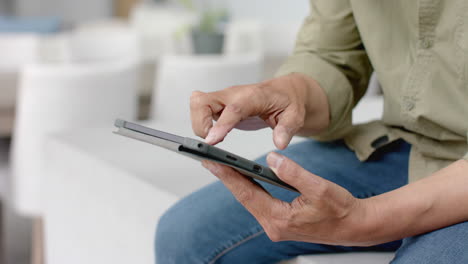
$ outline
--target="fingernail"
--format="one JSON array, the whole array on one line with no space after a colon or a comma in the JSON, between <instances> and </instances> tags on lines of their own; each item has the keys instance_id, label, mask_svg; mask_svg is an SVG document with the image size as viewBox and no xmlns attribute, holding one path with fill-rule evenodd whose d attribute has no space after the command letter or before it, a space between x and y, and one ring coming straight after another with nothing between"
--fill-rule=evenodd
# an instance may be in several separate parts
<instances>
[{"instance_id":1,"label":"fingernail","mask_svg":"<svg viewBox=\"0 0 468 264\"><path fill-rule=\"evenodd\" d=\"M205 143L211 144L214 143L217 137L216 133L215 133L212 128L205 139Z\"/></svg>"},{"instance_id":2,"label":"fingernail","mask_svg":"<svg viewBox=\"0 0 468 264\"><path fill-rule=\"evenodd\" d=\"M267 161L269 165L272 169L277 170L281 165L284 160L284 157L278 153L272 152L267 156Z\"/></svg>"}]
</instances>

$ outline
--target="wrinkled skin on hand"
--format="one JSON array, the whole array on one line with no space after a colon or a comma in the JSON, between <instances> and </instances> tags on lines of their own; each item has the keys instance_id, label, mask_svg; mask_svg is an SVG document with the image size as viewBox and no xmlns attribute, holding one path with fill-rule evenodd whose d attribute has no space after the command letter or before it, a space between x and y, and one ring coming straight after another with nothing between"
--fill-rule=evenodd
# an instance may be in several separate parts
<instances>
[{"instance_id":1,"label":"wrinkled skin on hand","mask_svg":"<svg viewBox=\"0 0 468 264\"><path fill-rule=\"evenodd\" d=\"M305 123L313 125L307 127L308 133L319 132L327 127L329 120L328 103L325 94L315 81L300 74L291 74L257 84L236 86L230 87L213 93L193 92L190 102L192 127L196 135L205 138L207 143L216 144L222 141L233 128L253 130L269 127L273 128L273 140L277 148L282 149L286 148L293 136L304 129Z\"/></svg>"},{"instance_id":2,"label":"wrinkled skin on hand","mask_svg":"<svg viewBox=\"0 0 468 264\"><path fill-rule=\"evenodd\" d=\"M272 241L284 241L288 240L335 245L344 245L355 246L364 245L368 243L363 236L361 230L362 223L371 208L362 200L356 198L344 188L307 171L291 160L279 154L273 152L268 155L267 160L268 164L276 173L280 179L299 190L301 195L290 203L279 200L271 196L263 189L246 178L231 168L209 161L204 161L203 165L222 181L238 200L258 221Z\"/></svg>"}]
</instances>

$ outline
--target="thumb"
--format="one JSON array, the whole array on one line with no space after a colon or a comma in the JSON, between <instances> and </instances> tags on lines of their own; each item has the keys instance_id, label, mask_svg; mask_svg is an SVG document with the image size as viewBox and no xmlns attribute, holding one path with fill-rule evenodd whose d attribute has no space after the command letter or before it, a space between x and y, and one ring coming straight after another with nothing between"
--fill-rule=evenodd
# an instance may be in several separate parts
<instances>
[{"instance_id":1,"label":"thumb","mask_svg":"<svg viewBox=\"0 0 468 264\"><path fill-rule=\"evenodd\" d=\"M286 157L275 152L271 152L267 157L267 162L269 166L281 180L296 188L300 193L304 194L308 194L316 190L317 186L326 184L326 180L304 169L299 165L293 161Z\"/></svg>"},{"instance_id":2,"label":"thumb","mask_svg":"<svg viewBox=\"0 0 468 264\"><path fill-rule=\"evenodd\" d=\"M297 111L289 110L284 110L286 111L279 116L278 124L275 127L273 131L273 139L274 143L277 148L282 150L286 148L289 144L293 136L301 129L303 125L304 119Z\"/></svg>"}]
</instances>

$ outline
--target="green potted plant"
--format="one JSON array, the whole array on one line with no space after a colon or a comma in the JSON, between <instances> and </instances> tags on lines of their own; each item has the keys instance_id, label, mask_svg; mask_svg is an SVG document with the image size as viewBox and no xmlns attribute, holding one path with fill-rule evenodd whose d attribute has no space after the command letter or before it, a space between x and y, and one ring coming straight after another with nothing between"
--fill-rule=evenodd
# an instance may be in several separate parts
<instances>
[{"instance_id":1,"label":"green potted plant","mask_svg":"<svg viewBox=\"0 0 468 264\"><path fill-rule=\"evenodd\" d=\"M228 20L228 13L226 9L209 7L202 8L200 11L196 9L192 0L180 0L181 3L188 9L198 13L198 22L190 28L190 35L192 40L193 48L195 54L221 54L223 50L225 36L224 31L224 27Z\"/></svg>"}]
</instances>

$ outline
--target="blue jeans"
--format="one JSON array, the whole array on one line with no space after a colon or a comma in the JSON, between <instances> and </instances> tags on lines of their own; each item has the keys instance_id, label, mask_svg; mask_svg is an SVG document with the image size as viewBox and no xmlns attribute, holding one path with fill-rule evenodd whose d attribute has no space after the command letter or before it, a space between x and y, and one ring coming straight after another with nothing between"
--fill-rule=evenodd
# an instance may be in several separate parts
<instances>
[{"instance_id":1,"label":"blue jeans","mask_svg":"<svg viewBox=\"0 0 468 264\"><path fill-rule=\"evenodd\" d=\"M188 263L192 264L225 263L274 263L301 255L319 253L330 253L360 251L397 251L396 256L392 263L398 264L405 263L468 263L468 223L463 223L422 235L371 247L348 247L290 241L272 242L252 215L238 203L229 191L220 182L216 182L184 198L166 212L159 221L156 237L156 264ZM326 143L309 140L291 146L281 153L293 160L309 171L338 184L350 191L355 197L364 198L387 192L407 184L408 178L408 159L411 146L403 141L397 141L375 152L367 162L360 162L352 151L341 141ZM272 185L261 183L274 196L285 201L292 201L298 194ZM265 156L257 161L266 164Z\"/></svg>"}]
</instances>

